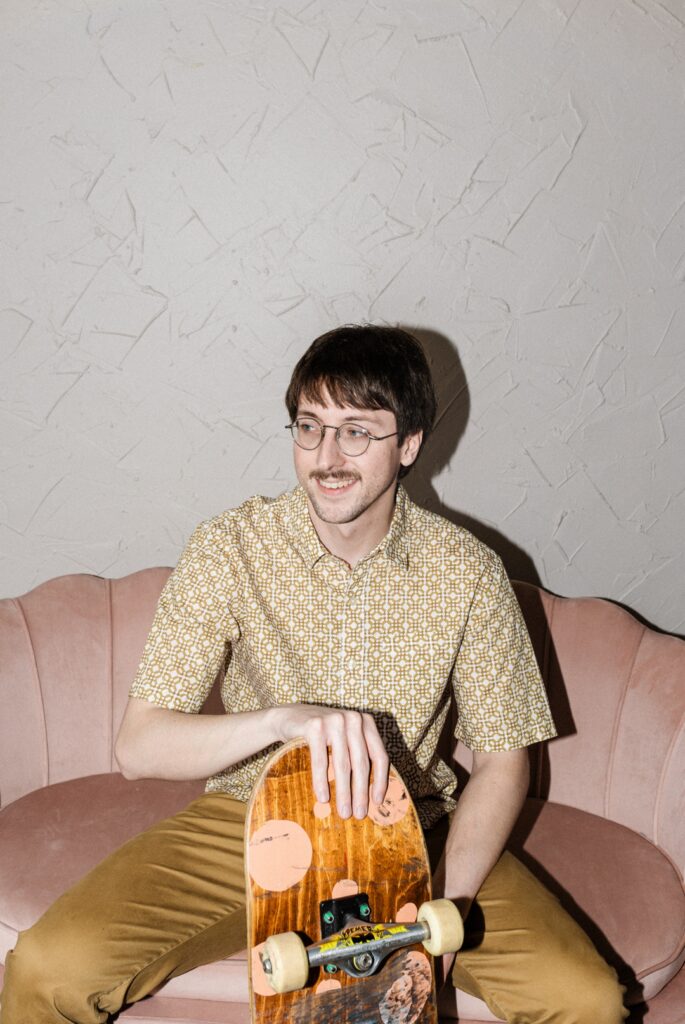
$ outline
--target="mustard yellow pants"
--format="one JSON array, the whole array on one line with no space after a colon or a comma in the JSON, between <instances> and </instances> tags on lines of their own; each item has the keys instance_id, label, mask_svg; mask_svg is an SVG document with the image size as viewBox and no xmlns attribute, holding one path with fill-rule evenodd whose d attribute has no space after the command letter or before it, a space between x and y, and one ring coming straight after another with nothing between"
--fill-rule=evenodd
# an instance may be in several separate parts
<instances>
[{"instance_id":1,"label":"mustard yellow pants","mask_svg":"<svg viewBox=\"0 0 685 1024\"><path fill-rule=\"evenodd\" d=\"M206 794L177 815L162 822L125 844L59 899L32 928L23 932L8 959L0 1008L0 1024L94 1024L150 993L165 980L246 947L246 926L243 863L245 805L224 794ZM615 974L598 955L589 940L542 885L512 855L505 853L481 888L472 915L477 934L469 934L452 973L455 985L484 999L496 1015L516 1024L619 1024L623 1019L621 992Z\"/></svg>"}]
</instances>

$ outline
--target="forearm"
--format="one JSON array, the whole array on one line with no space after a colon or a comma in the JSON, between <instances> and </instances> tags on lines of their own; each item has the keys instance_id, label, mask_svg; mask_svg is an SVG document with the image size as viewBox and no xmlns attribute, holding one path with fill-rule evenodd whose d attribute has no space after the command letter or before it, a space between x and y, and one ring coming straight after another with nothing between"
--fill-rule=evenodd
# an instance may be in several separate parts
<instances>
[{"instance_id":1,"label":"forearm","mask_svg":"<svg viewBox=\"0 0 685 1024\"><path fill-rule=\"evenodd\" d=\"M278 740L275 708L231 714L208 715L192 714L166 709L136 698L130 698L116 744L115 753L123 773L128 778L159 778L182 780L206 778L264 749Z\"/></svg>"},{"instance_id":2,"label":"forearm","mask_svg":"<svg viewBox=\"0 0 685 1024\"><path fill-rule=\"evenodd\" d=\"M126 778L162 778L176 780L202 779L221 771L279 742L300 738L308 742L312 763L312 787L318 801L325 802L330 798L328 775L330 757L337 777L336 798L339 813L344 817L365 817L369 799L369 771L373 771L375 801L380 804L385 797L389 760L371 715L308 704L281 704L263 710L216 715L202 715L173 711L136 698L129 698L114 752Z\"/></svg>"},{"instance_id":3,"label":"forearm","mask_svg":"<svg viewBox=\"0 0 685 1024\"><path fill-rule=\"evenodd\" d=\"M528 753L525 749L492 754L474 756L474 767L469 781L460 797L457 808L452 816L444 853L435 875L434 884L437 895L443 895L455 901L464 914L503 850L526 796L529 779Z\"/></svg>"}]
</instances>

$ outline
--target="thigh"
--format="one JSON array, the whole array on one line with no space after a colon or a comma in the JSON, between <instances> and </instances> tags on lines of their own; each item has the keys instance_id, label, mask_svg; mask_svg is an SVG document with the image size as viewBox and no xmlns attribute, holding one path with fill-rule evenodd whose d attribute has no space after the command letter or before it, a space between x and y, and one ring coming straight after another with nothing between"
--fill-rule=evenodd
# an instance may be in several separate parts
<instances>
[{"instance_id":1,"label":"thigh","mask_svg":"<svg viewBox=\"0 0 685 1024\"><path fill-rule=\"evenodd\" d=\"M614 972L599 955L587 935L562 907L557 899L512 854L505 852L482 886L467 920L464 946L455 959L451 980L455 986L484 1000L495 1015L509 1022L532 1024L539 1022L617 1024L623 1019L622 992Z\"/></svg>"},{"instance_id":2,"label":"thigh","mask_svg":"<svg viewBox=\"0 0 685 1024\"><path fill-rule=\"evenodd\" d=\"M57 992L57 999L78 1013L86 1003L101 1012L115 1012L124 1003L140 999L167 978L244 948L246 939L243 842L245 805L224 794L205 794L180 813L152 827L117 850L53 904L32 929L22 935L9 964L3 1001L24 988L23 998L39 987Z\"/></svg>"}]
</instances>

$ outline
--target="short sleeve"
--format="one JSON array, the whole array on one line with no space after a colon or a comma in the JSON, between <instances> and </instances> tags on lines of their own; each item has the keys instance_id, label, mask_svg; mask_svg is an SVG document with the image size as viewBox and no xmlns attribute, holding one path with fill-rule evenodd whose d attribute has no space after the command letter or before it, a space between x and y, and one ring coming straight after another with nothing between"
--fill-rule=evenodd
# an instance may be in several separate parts
<instances>
[{"instance_id":1,"label":"short sleeve","mask_svg":"<svg viewBox=\"0 0 685 1024\"><path fill-rule=\"evenodd\" d=\"M211 519L197 528L191 537L175 569L163 589L139 668L130 690L130 695L173 710L199 712L226 657L227 645L239 639L240 628L230 606L236 595L228 557L226 532Z\"/></svg>"},{"instance_id":2,"label":"short sleeve","mask_svg":"<svg viewBox=\"0 0 685 1024\"><path fill-rule=\"evenodd\" d=\"M492 552L488 552L488 559L475 590L453 676L458 716L456 736L474 751L500 751L524 747L556 735L544 687L521 610L500 559Z\"/></svg>"}]
</instances>

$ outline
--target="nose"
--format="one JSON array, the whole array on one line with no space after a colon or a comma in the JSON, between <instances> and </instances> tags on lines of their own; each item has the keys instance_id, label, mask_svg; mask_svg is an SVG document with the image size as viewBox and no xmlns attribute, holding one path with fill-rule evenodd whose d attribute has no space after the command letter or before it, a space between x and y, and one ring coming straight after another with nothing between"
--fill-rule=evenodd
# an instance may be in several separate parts
<instances>
[{"instance_id":1,"label":"nose","mask_svg":"<svg viewBox=\"0 0 685 1024\"><path fill-rule=\"evenodd\" d=\"M336 433L334 428L328 427L324 430L324 436L317 450L319 468L334 468L339 466L345 461L345 457L338 445L336 439Z\"/></svg>"}]
</instances>

